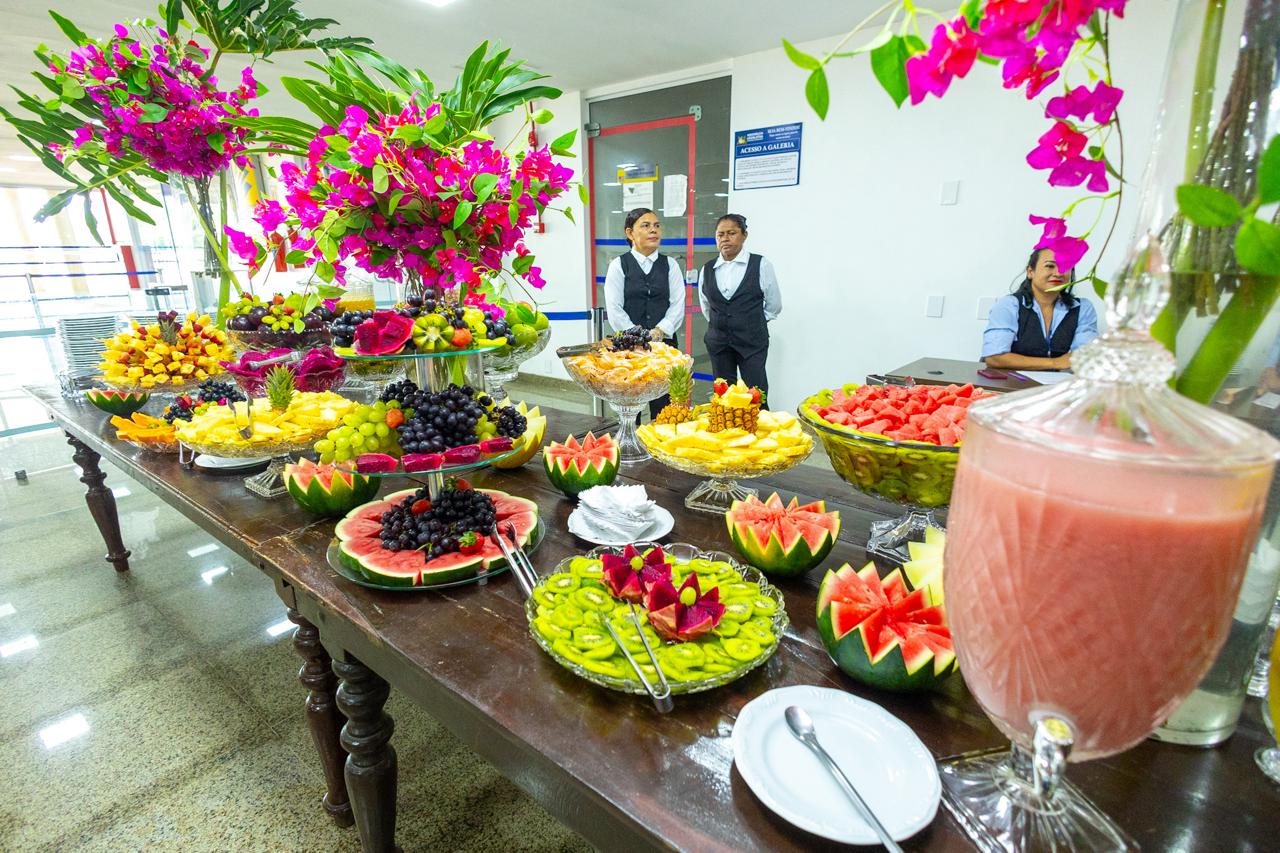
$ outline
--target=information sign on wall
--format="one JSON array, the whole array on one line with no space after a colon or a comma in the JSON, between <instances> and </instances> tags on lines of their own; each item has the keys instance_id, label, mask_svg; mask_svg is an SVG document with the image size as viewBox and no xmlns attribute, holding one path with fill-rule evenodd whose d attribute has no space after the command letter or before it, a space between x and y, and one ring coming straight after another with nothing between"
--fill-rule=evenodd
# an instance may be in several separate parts
<instances>
[{"instance_id":1,"label":"information sign on wall","mask_svg":"<svg viewBox=\"0 0 1280 853\"><path fill-rule=\"evenodd\" d=\"M798 185L799 181L802 129L800 122L734 132L734 190L740 190Z\"/></svg>"}]
</instances>

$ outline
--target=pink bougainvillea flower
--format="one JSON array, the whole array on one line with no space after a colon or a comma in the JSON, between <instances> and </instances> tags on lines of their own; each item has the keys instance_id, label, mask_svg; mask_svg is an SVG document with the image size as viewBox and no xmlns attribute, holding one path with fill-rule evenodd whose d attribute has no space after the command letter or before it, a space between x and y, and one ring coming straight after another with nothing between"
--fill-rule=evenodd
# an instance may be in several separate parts
<instances>
[{"instance_id":1,"label":"pink bougainvillea flower","mask_svg":"<svg viewBox=\"0 0 1280 853\"><path fill-rule=\"evenodd\" d=\"M253 218L266 233L274 232L285 222L286 214L280 203L275 200L263 200L257 205L253 214Z\"/></svg>"},{"instance_id":2,"label":"pink bougainvillea flower","mask_svg":"<svg viewBox=\"0 0 1280 853\"><path fill-rule=\"evenodd\" d=\"M1025 86L1027 100L1037 96L1060 76L1060 68L1041 64L1034 51L1029 49L1026 53L1007 58L1002 66L1003 87L1009 89L1018 89Z\"/></svg>"},{"instance_id":3,"label":"pink bougainvillea flower","mask_svg":"<svg viewBox=\"0 0 1280 853\"><path fill-rule=\"evenodd\" d=\"M258 248L254 240L246 234L235 229L230 226L226 226L225 231L229 238L232 251L247 265L256 270L257 266L256 262L258 254Z\"/></svg>"},{"instance_id":4,"label":"pink bougainvillea flower","mask_svg":"<svg viewBox=\"0 0 1280 853\"><path fill-rule=\"evenodd\" d=\"M1053 127L1039 138L1037 147L1027 154L1026 160L1034 169L1053 169L1065 161L1076 158L1084 149L1088 141L1086 136L1076 131L1067 122L1057 121Z\"/></svg>"},{"instance_id":5,"label":"pink bougainvillea flower","mask_svg":"<svg viewBox=\"0 0 1280 853\"><path fill-rule=\"evenodd\" d=\"M1007 30L1025 30L1027 26L1038 20L1049 0L988 0L983 10L983 16L978 29L984 35Z\"/></svg>"},{"instance_id":6,"label":"pink bougainvillea flower","mask_svg":"<svg viewBox=\"0 0 1280 853\"><path fill-rule=\"evenodd\" d=\"M1046 105L1046 116L1059 119L1074 118L1083 120L1091 115L1100 125L1110 122L1123 95L1123 90L1109 85L1103 81L1098 81L1093 90L1083 85L1075 87L1064 95L1051 98Z\"/></svg>"},{"instance_id":7,"label":"pink bougainvillea flower","mask_svg":"<svg viewBox=\"0 0 1280 853\"><path fill-rule=\"evenodd\" d=\"M908 59L905 67L911 104L920 104L929 93L941 98L946 93L952 79L964 77L970 70L978 54L978 37L969 27L965 19L961 17L935 27L929 50Z\"/></svg>"},{"instance_id":8,"label":"pink bougainvillea flower","mask_svg":"<svg viewBox=\"0 0 1280 853\"><path fill-rule=\"evenodd\" d=\"M1038 249L1048 249L1052 252L1060 270L1065 274L1070 272L1087 252L1088 244L1084 239L1068 236L1065 219L1054 217L1043 217L1032 214L1028 217L1031 224L1043 226L1042 236L1033 248Z\"/></svg>"}]
</instances>

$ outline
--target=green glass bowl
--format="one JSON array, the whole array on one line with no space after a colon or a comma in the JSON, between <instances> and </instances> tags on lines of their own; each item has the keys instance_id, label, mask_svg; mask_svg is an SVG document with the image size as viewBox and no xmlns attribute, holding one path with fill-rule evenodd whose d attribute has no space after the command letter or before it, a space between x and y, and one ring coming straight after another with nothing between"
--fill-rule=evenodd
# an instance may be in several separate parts
<instances>
[{"instance_id":1,"label":"green glass bowl","mask_svg":"<svg viewBox=\"0 0 1280 853\"><path fill-rule=\"evenodd\" d=\"M875 434L862 432L850 427L830 423L813 411L812 406L830 404L834 390L823 390L805 399L798 408L798 417L816 433L822 441L833 468L843 479L865 494L903 505L933 508L949 505L960 450L958 446L943 446L925 442L897 441ZM851 384L841 389L850 394L860 386Z\"/></svg>"}]
</instances>

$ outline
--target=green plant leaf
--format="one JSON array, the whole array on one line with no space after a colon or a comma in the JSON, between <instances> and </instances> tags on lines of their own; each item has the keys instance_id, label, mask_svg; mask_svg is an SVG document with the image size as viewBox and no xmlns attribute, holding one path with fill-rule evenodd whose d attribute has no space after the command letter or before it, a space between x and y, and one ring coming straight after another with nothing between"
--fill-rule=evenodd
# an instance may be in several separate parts
<instances>
[{"instance_id":1,"label":"green plant leaf","mask_svg":"<svg viewBox=\"0 0 1280 853\"><path fill-rule=\"evenodd\" d=\"M909 34L903 37L909 54L913 56L922 53L926 52L927 48L923 40L919 37L913 34Z\"/></svg>"},{"instance_id":2,"label":"green plant leaf","mask_svg":"<svg viewBox=\"0 0 1280 853\"><path fill-rule=\"evenodd\" d=\"M339 134L331 134L324 137L324 140L328 147L337 152L347 152L351 143L346 137Z\"/></svg>"},{"instance_id":3,"label":"green plant leaf","mask_svg":"<svg viewBox=\"0 0 1280 853\"><path fill-rule=\"evenodd\" d=\"M289 250L285 255L285 262L290 265L296 265L305 262L307 256L305 252L297 249Z\"/></svg>"},{"instance_id":4,"label":"green plant leaf","mask_svg":"<svg viewBox=\"0 0 1280 853\"><path fill-rule=\"evenodd\" d=\"M1280 227L1260 219L1250 218L1243 223L1236 235L1235 244L1236 257L1241 266L1252 272L1272 276L1280 276Z\"/></svg>"},{"instance_id":5,"label":"green plant leaf","mask_svg":"<svg viewBox=\"0 0 1280 853\"><path fill-rule=\"evenodd\" d=\"M374 191L378 193L383 193L387 190L389 179L389 175L386 167L379 163L375 163L372 169L372 182Z\"/></svg>"},{"instance_id":6,"label":"green plant leaf","mask_svg":"<svg viewBox=\"0 0 1280 853\"><path fill-rule=\"evenodd\" d=\"M576 138L577 129L574 129L569 131L552 141L550 147L553 154L564 156L572 156L571 146L573 145Z\"/></svg>"},{"instance_id":7,"label":"green plant leaf","mask_svg":"<svg viewBox=\"0 0 1280 853\"><path fill-rule=\"evenodd\" d=\"M83 87L74 77L67 76L62 79L61 86L61 100L68 101L75 101L85 96L85 91Z\"/></svg>"},{"instance_id":8,"label":"green plant leaf","mask_svg":"<svg viewBox=\"0 0 1280 853\"><path fill-rule=\"evenodd\" d=\"M549 122L554 118L554 114L549 110L544 108L537 111L532 115L531 119L534 124L545 124Z\"/></svg>"},{"instance_id":9,"label":"green plant leaf","mask_svg":"<svg viewBox=\"0 0 1280 853\"><path fill-rule=\"evenodd\" d=\"M334 285L318 285L316 288L316 295L322 300L341 298L346 292L345 287Z\"/></svg>"},{"instance_id":10,"label":"green plant leaf","mask_svg":"<svg viewBox=\"0 0 1280 853\"><path fill-rule=\"evenodd\" d=\"M1176 196L1179 209L1188 220L1202 227L1226 227L1238 221L1242 214L1241 204L1231 195L1221 189L1195 184L1184 184L1177 187Z\"/></svg>"},{"instance_id":11,"label":"green plant leaf","mask_svg":"<svg viewBox=\"0 0 1280 853\"><path fill-rule=\"evenodd\" d=\"M1257 176L1257 182L1260 204L1268 204L1280 201L1280 134L1276 134L1271 140L1260 159Z\"/></svg>"},{"instance_id":12,"label":"green plant leaf","mask_svg":"<svg viewBox=\"0 0 1280 853\"><path fill-rule=\"evenodd\" d=\"M492 194L496 186L498 175L491 173L484 173L477 176L472 183L472 188L476 196L477 203L484 203Z\"/></svg>"},{"instance_id":13,"label":"green plant leaf","mask_svg":"<svg viewBox=\"0 0 1280 853\"><path fill-rule=\"evenodd\" d=\"M572 223L576 225L576 221L571 209L568 207L564 207L562 212L567 219Z\"/></svg>"},{"instance_id":14,"label":"green plant leaf","mask_svg":"<svg viewBox=\"0 0 1280 853\"><path fill-rule=\"evenodd\" d=\"M83 46L90 43L91 39L71 21L53 10L49 10L48 13L53 19L59 28L72 42L78 46Z\"/></svg>"},{"instance_id":15,"label":"green plant leaf","mask_svg":"<svg viewBox=\"0 0 1280 853\"><path fill-rule=\"evenodd\" d=\"M822 62L817 58L811 55L801 51L784 38L782 41L783 47L787 57L793 64L806 71L815 71L822 68Z\"/></svg>"},{"instance_id":16,"label":"green plant leaf","mask_svg":"<svg viewBox=\"0 0 1280 853\"><path fill-rule=\"evenodd\" d=\"M579 183L577 189L580 200L584 206L589 205L589 192L585 184Z\"/></svg>"},{"instance_id":17,"label":"green plant leaf","mask_svg":"<svg viewBox=\"0 0 1280 853\"><path fill-rule=\"evenodd\" d=\"M512 262L512 270L516 273L522 275L526 274L532 266L535 260L532 254L517 256Z\"/></svg>"},{"instance_id":18,"label":"green plant leaf","mask_svg":"<svg viewBox=\"0 0 1280 853\"><path fill-rule=\"evenodd\" d=\"M451 227L455 230L461 227L466 221L473 211L474 207L472 203L467 201L463 201L459 203L452 220Z\"/></svg>"},{"instance_id":19,"label":"green plant leaf","mask_svg":"<svg viewBox=\"0 0 1280 853\"><path fill-rule=\"evenodd\" d=\"M226 140L225 134L221 132L214 132L206 136L206 141L209 147L215 152L220 153L223 151Z\"/></svg>"},{"instance_id":20,"label":"green plant leaf","mask_svg":"<svg viewBox=\"0 0 1280 853\"><path fill-rule=\"evenodd\" d=\"M977 30L982 17L982 8L983 4L982 0L966 0L960 8L960 13L965 19L971 29Z\"/></svg>"},{"instance_id":21,"label":"green plant leaf","mask_svg":"<svg viewBox=\"0 0 1280 853\"><path fill-rule=\"evenodd\" d=\"M392 139L398 139L406 141L412 144L421 140L423 133L423 128L415 124L403 124L396 128L392 135Z\"/></svg>"},{"instance_id":22,"label":"green plant leaf","mask_svg":"<svg viewBox=\"0 0 1280 853\"><path fill-rule=\"evenodd\" d=\"M336 271L333 265L326 261L321 261L315 265L316 275L324 282L329 283L333 281Z\"/></svg>"},{"instance_id":23,"label":"green plant leaf","mask_svg":"<svg viewBox=\"0 0 1280 853\"><path fill-rule=\"evenodd\" d=\"M871 52L870 60L874 76L899 109L908 96L909 90L905 64L909 57L905 41L901 36L894 36L887 43Z\"/></svg>"},{"instance_id":24,"label":"green plant leaf","mask_svg":"<svg viewBox=\"0 0 1280 853\"><path fill-rule=\"evenodd\" d=\"M828 82L823 68L818 68L811 73L806 83L805 90L806 99L819 118L825 120L829 105L829 93Z\"/></svg>"},{"instance_id":25,"label":"green plant leaf","mask_svg":"<svg viewBox=\"0 0 1280 853\"><path fill-rule=\"evenodd\" d=\"M332 262L336 259L338 252L338 247L336 241L330 236L326 234L317 239L316 244L320 250L325 261Z\"/></svg>"},{"instance_id":26,"label":"green plant leaf","mask_svg":"<svg viewBox=\"0 0 1280 853\"><path fill-rule=\"evenodd\" d=\"M148 103L143 105L142 110L141 123L157 123L162 121L168 116L168 109L158 104Z\"/></svg>"}]
</instances>

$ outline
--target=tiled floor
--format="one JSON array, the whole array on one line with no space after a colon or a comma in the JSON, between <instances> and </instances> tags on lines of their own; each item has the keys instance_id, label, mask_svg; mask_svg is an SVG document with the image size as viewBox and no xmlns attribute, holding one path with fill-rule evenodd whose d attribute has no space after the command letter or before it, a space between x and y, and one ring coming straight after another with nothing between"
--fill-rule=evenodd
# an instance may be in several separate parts
<instances>
[{"instance_id":1,"label":"tiled floor","mask_svg":"<svg viewBox=\"0 0 1280 853\"><path fill-rule=\"evenodd\" d=\"M49 431L0 441L0 737L0 851L356 851L355 831L338 829L322 814L322 775L302 719L303 690L295 679L300 662L291 648L292 628L267 578L220 546L129 478L104 464L117 501L133 571L121 577L102 558L104 547L86 511L82 489L61 432ZM588 846L416 707L393 693L387 709L395 720L399 770L398 841L406 851L586 850ZM26 485L13 478L17 468L29 472Z\"/></svg>"}]
</instances>

